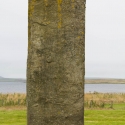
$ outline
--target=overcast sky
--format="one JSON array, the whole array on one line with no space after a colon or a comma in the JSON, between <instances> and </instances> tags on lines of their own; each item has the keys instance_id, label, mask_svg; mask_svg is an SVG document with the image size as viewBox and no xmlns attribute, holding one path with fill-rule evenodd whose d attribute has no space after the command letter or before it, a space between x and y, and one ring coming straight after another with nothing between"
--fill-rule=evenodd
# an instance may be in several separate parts
<instances>
[{"instance_id":1,"label":"overcast sky","mask_svg":"<svg viewBox=\"0 0 125 125\"><path fill-rule=\"evenodd\" d=\"M103 77L114 78L125 78L125 0L87 0L86 9L86 77ZM27 48L27 13L28 5L27 0L0 0L1 5L0 6L0 13L1 17L0 24L0 76L14 78L26 78L26 70Z\"/></svg>"},{"instance_id":2,"label":"overcast sky","mask_svg":"<svg viewBox=\"0 0 125 125\"><path fill-rule=\"evenodd\" d=\"M118 78L125 78L125 0L87 0L86 21L86 77L99 77Z\"/></svg>"}]
</instances>

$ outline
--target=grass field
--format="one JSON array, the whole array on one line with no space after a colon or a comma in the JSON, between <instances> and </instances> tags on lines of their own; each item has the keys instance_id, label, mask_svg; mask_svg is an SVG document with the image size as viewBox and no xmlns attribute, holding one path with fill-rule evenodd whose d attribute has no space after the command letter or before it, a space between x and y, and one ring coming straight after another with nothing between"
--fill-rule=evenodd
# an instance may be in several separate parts
<instances>
[{"instance_id":1,"label":"grass field","mask_svg":"<svg viewBox=\"0 0 125 125\"><path fill-rule=\"evenodd\" d=\"M125 125L125 110L99 110L95 109L93 110L91 109L87 109L89 110L85 110L85 125ZM26 125L26 109L15 109L13 108L11 109L7 108L9 109L4 108L6 109L2 108L4 109L0 109L0 125Z\"/></svg>"},{"instance_id":2,"label":"grass field","mask_svg":"<svg viewBox=\"0 0 125 125\"><path fill-rule=\"evenodd\" d=\"M84 115L85 119L85 125L125 125L125 95L124 93L118 94L113 94L105 93L107 94L99 93L87 93L89 94L85 94L85 111ZM21 94L0 94L0 125L26 125L26 104L25 99L26 101L26 96Z\"/></svg>"},{"instance_id":3,"label":"grass field","mask_svg":"<svg viewBox=\"0 0 125 125\"><path fill-rule=\"evenodd\" d=\"M1 108L0 109L0 125L26 125L26 108L25 108L19 107L21 108L13 107L4 107L6 108L3 107Z\"/></svg>"},{"instance_id":4,"label":"grass field","mask_svg":"<svg viewBox=\"0 0 125 125\"><path fill-rule=\"evenodd\" d=\"M86 110L85 113L85 125L125 125L125 110Z\"/></svg>"}]
</instances>

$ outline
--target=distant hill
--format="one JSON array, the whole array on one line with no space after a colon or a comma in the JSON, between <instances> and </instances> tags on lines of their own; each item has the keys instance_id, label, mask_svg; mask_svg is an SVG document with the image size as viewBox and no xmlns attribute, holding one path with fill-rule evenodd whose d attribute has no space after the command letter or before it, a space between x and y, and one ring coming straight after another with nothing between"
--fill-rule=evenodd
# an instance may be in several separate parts
<instances>
[{"instance_id":1,"label":"distant hill","mask_svg":"<svg viewBox=\"0 0 125 125\"><path fill-rule=\"evenodd\" d=\"M108 77L85 77L85 79L123 79L125 78L120 78Z\"/></svg>"},{"instance_id":2,"label":"distant hill","mask_svg":"<svg viewBox=\"0 0 125 125\"><path fill-rule=\"evenodd\" d=\"M88 84L104 84L102 83L107 84L105 83L110 84L125 84L125 79L121 79L109 78L96 78L98 79L92 78L94 79L90 78L92 79L85 79L85 83Z\"/></svg>"},{"instance_id":3,"label":"distant hill","mask_svg":"<svg viewBox=\"0 0 125 125\"><path fill-rule=\"evenodd\" d=\"M26 82L26 79L18 78L5 78L1 76L0 77L0 82Z\"/></svg>"},{"instance_id":4,"label":"distant hill","mask_svg":"<svg viewBox=\"0 0 125 125\"><path fill-rule=\"evenodd\" d=\"M3 79L2 75L1 77L0 75L0 79Z\"/></svg>"},{"instance_id":5,"label":"distant hill","mask_svg":"<svg viewBox=\"0 0 125 125\"><path fill-rule=\"evenodd\" d=\"M112 83L113 84L125 84L125 79L121 79L109 78L97 78L93 77L95 78L91 77L85 77L85 83L88 84L98 84L104 83L107 84L105 83L110 84ZM1 76L0 77L0 82L21 82L26 83L26 79L20 78L5 78Z\"/></svg>"},{"instance_id":6,"label":"distant hill","mask_svg":"<svg viewBox=\"0 0 125 125\"><path fill-rule=\"evenodd\" d=\"M100 77L85 77L85 79L104 79L106 78ZM107 77L106 79L108 79Z\"/></svg>"}]
</instances>

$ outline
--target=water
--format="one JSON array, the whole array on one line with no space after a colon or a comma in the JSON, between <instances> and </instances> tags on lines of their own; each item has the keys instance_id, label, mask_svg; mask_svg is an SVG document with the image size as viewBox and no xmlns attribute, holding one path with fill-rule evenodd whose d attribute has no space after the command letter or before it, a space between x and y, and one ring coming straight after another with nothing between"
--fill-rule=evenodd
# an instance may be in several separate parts
<instances>
[{"instance_id":1,"label":"water","mask_svg":"<svg viewBox=\"0 0 125 125\"><path fill-rule=\"evenodd\" d=\"M85 93L91 92L95 92L110 93L125 93L125 84L85 84ZM0 93L26 93L26 83L18 82L0 82Z\"/></svg>"},{"instance_id":2,"label":"water","mask_svg":"<svg viewBox=\"0 0 125 125\"><path fill-rule=\"evenodd\" d=\"M26 93L26 83L20 82L0 82L0 93Z\"/></svg>"},{"instance_id":3,"label":"water","mask_svg":"<svg viewBox=\"0 0 125 125\"><path fill-rule=\"evenodd\" d=\"M125 84L85 84L85 93L92 92L92 93L95 92L108 93L125 93Z\"/></svg>"}]
</instances>

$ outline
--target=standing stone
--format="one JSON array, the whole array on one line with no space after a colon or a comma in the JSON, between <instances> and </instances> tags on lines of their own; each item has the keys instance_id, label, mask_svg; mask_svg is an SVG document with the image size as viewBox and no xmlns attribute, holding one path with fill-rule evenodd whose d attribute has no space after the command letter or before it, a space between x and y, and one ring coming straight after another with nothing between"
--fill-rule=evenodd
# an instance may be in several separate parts
<instances>
[{"instance_id":1,"label":"standing stone","mask_svg":"<svg viewBox=\"0 0 125 125\"><path fill-rule=\"evenodd\" d=\"M28 125L84 125L84 105L83 107L84 99L84 79L85 69L84 62L85 54L84 50L85 46L85 0L29 0L29 19L28 34L29 32L28 40L28 44L27 77L27 104L28 112L27 116L28 120Z\"/></svg>"}]
</instances>

